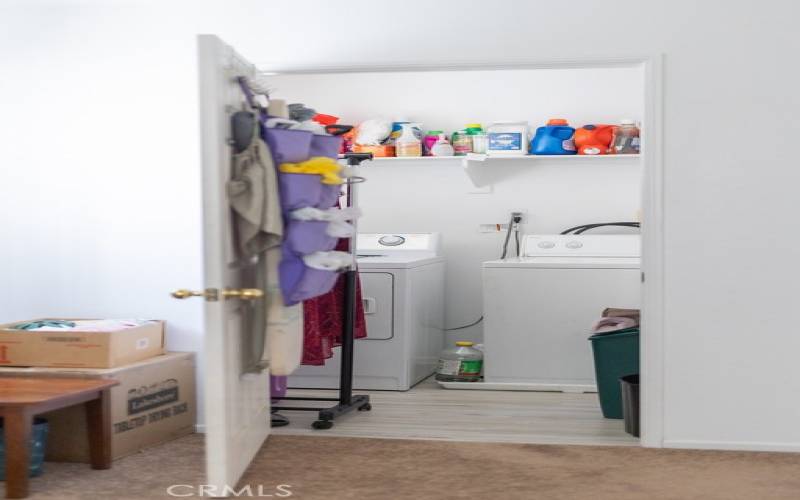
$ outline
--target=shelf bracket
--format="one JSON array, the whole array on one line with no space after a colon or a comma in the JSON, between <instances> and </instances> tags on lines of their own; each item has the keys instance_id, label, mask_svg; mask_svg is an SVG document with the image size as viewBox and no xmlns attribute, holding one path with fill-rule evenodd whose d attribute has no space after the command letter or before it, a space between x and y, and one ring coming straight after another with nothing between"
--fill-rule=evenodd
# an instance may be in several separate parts
<instances>
[{"instance_id":1,"label":"shelf bracket","mask_svg":"<svg viewBox=\"0 0 800 500\"><path fill-rule=\"evenodd\" d=\"M462 160L462 166L464 170L474 187L479 189L479 191L471 191L471 193L488 193L492 192L492 186L493 182L485 164L486 155L467 155Z\"/></svg>"}]
</instances>

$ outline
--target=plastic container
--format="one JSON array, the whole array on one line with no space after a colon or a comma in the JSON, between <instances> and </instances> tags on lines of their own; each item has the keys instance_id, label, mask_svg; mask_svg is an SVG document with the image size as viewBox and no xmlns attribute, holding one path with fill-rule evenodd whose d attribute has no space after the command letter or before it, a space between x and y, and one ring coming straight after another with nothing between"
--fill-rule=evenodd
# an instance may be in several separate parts
<instances>
[{"instance_id":1,"label":"plastic container","mask_svg":"<svg viewBox=\"0 0 800 500\"><path fill-rule=\"evenodd\" d=\"M625 376L639 373L639 328L632 328L609 333L603 333L592 335L589 339L592 344L598 393L602 411L604 418L623 419L623 414L621 394L619 379Z\"/></svg>"},{"instance_id":2,"label":"plastic container","mask_svg":"<svg viewBox=\"0 0 800 500\"><path fill-rule=\"evenodd\" d=\"M621 391L624 423L626 432L636 437L640 437L640 395L639 374L623 376L619 379Z\"/></svg>"},{"instance_id":3,"label":"plastic container","mask_svg":"<svg viewBox=\"0 0 800 500\"><path fill-rule=\"evenodd\" d=\"M619 125L614 128L611 150L612 154L639 154L640 150L640 130L633 120L627 119L622 119Z\"/></svg>"},{"instance_id":4,"label":"plastic container","mask_svg":"<svg viewBox=\"0 0 800 500\"><path fill-rule=\"evenodd\" d=\"M395 144L397 140L403 133L404 125L409 125L412 127L414 134L419 140L423 139L422 131L419 124L417 123L404 120L399 120L391 123L391 131L386 144Z\"/></svg>"},{"instance_id":5,"label":"plastic container","mask_svg":"<svg viewBox=\"0 0 800 500\"><path fill-rule=\"evenodd\" d=\"M479 123L470 123L465 126L465 129L468 135L476 135L484 132L484 131L481 124Z\"/></svg>"},{"instance_id":6,"label":"plastic container","mask_svg":"<svg viewBox=\"0 0 800 500\"><path fill-rule=\"evenodd\" d=\"M488 138L481 125L477 123L468 124L466 128L467 133L470 137L472 142L471 147L471 152L485 155L488 143Z\"/></svg>"},{"instance_id":7,"label":"plastic container","mask_svg":"<svg viewBox=\"0 0 800 500\"><path fill-rule=\"evenodd\" d=\"M519 156L527 154L528 145L527 132L527 122L496 122L489 127L487 133L488 141L486 152L488 155L507 156Z\"/></svg>"},{"instance_id":8,"label":"plastic container","mask_svg":"<svg viewBox=\"0 0 800 500\"><path fill-rule=\"evenodd\" d=\"M472 152L472 137L468 134L466 128L453 133L452 140L452 148L453 146L455 156L464 156Z\"/></svg>"},{"instance_id":9,"label":"plastic container","mask_svg":"<svg viewBox=\"0 0 800 500\"><path fill-rule=\"evenodd\" d=\"M374 157L394 157L396 154L396 149L394 145L366 145L354 144L352 147L352 152L357 153L372 153Z\"/></svg>"},{"instance_id":10,"label":"plastic container","mask_svg":"<svg viewBox=\"0 0 800 500\"><path fill-rule=\"evenodd\" d=\"M550 119L545 126L537 128L534 138L531 141L530 150L531 154L538 155L572 155L577 153L573 138L575 132L574 128L569 126L567 121L563 119Z\"/></svg>"},{"instance_id":11,"label":"plastic container","mask_svg":"<svg viewBox=\"0 0 800 500\"><path fill-rule=\"evenodd\" d=\"M600 155L607 154L613 138L614 125L596 125L590 124L575 130L573 139L579 155Z\"/></svg>"},{"instance_id":12,"label":"plastic container","mask_svg":"<svg viewBox=\"0 0 800 500\"><path fill-rule=\"evenodd\" d=\"M488 137L485 133L481 132L473 135L471 135L472 143L472 152L478 154L486 154L488 145Z\"/></svg>"},{"instance_id":13,"label":"plastic container","mask_svg":"<svg viewBox=\"0 0 800 500\"><path fill-rule=\"evenodd\" d=\"M431 151L433 147L438 140L441 134L445 133L440 130L429 130L423 139L423 154L428 156L432 155Z\"/></svg>"},{"instance_id":14,"label":"plastic container","mask_svg":"<svg viewBox=\"0 0 800 500\"><path fill-rule=\"evenodd\" d=\"M47 419L36 417L33 423L30 442L29 465L29 477L39 476L43 471L43 466L47 441L48 429ZM6 465L6 458L5 445L3 433L3 421L0 417L0 481L5 481Z\"/></svg>"},{"instance_id":15,"label":"plastic container","mask_svg":"<svg viewBox=\"0 0 800 500\"><path fill-rule=\"evenodd\" d=\"M466 341L457 341L455 346L442 351L439 361L435 378L440 381L457 382L475 382L480 380L481 376L483 361L483 352L474 348L474 343Z\"/></svg>"},{"instance_id":16,"label":"plastic container","mask_svg":"<svg viewBox=\"0 0 800 500\"><path fill-rule=\"evenodd\" d=\"M454 156L455 152L453 147L447 140L445 134L440 134L438 139L431 149L431 156Z\"/></svg>"},{"instance_id":17,"label":"plastic container","mask_svg":"<svg viewBox=\"0 0 800 500\"><path fill-rule=\"evenodd\" d=\"M402 123L402 132L395 142L395 151L397 157L417 157L422 156L422 143L413 130L412 124L408 123Z\"/></svg>"}]
</instances>

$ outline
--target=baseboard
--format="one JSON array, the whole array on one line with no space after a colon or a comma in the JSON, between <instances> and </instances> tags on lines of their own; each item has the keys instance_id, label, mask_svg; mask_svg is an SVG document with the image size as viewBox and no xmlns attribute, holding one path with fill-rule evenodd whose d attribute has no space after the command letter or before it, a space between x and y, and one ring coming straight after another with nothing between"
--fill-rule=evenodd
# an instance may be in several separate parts
<instances>
[{"instance_id":1,"label":"baseboard","mask_svg":"<svg viewBox=\"0 0 800 500\"><path fill-rule=\"evenodd\" d=\"M739 451L757 451L780 452L800 452L800 443L751 442L733 442L693 440L664 440L663 445L666 448L693 449L712 450Z\"/></svg>"}]
</instances>

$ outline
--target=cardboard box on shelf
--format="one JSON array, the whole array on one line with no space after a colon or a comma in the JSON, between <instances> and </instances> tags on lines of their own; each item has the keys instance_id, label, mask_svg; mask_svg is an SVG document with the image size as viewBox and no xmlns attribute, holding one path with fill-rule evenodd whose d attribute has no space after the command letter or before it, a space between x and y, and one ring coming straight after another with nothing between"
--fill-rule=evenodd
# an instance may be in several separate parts
<instances>
[{"instance_id":1,"label":"cardboard box on shelf","mask_svg":"<svg viewBox=\"0 0 800 500\"><path fill-rule=\"evenodd\" d=\"M164 321L152 321L136 327L113 331L31 331L11 329L20 322L0 325L0 366L70 367L83 368L111 368L121 366L163 354L164 328Z\"/></svg>"},{"instance_id":2,"label":"cardboard box on shelf","mask_svg":"<svg viewBox=\"0 0 800 500\"><path fill-rule=\"evenodd\" d=\"M194 432L196 416L195 371L195 354L172 352L122 367L106 369L49 368L34 367L24 368L0 367L0 377L54 377L109 378L117 380L121 383L111 389L111 436L112 458L116 459L136 452L144 448L165 442ZM49 428L46 461L89 462L88 439L84 406L79 405L41 415L49 421Z\"/></svg>"}]
</instances>

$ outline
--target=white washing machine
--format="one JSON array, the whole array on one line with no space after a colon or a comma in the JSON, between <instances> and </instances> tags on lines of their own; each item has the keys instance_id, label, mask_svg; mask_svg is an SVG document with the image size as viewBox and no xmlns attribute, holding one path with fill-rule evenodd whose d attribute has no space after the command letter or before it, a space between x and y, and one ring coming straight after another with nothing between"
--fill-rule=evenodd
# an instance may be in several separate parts
<instances>
[{"instance_id":1,"label":"white washing machine","mask_svg":"<svg viewBox=\"0 0 800 500\"><path fill-rule=\"evenodd\" d=\"M484 372L486 388L587 392L596 391L593 358L589 338L591 327L606 307L639 308L641 303L640 235L582 235L529 235L524 237L522 257L488 261L483 264L484 330L485 363Z\"/></svg>"},{"instance_id":2,"label":"white washing machine","mask_svg":"<svg viewBox=\"0 0 800 500\"><path fill-rule=\"evenodd\" d=\"M412 234L359 234L357 240L358 262L367 327L367 338L356 340L354 352L354 388L364 390L406 390L435 372L439 354L443 347L444 309L444 284L445 264L440 249L440 239L438 233L416 233ZM323 366L301 366L288 379L289 388L339 388L340 348L335 348L333 357Z\"/></svg>"}]
</instances>

